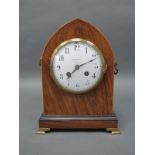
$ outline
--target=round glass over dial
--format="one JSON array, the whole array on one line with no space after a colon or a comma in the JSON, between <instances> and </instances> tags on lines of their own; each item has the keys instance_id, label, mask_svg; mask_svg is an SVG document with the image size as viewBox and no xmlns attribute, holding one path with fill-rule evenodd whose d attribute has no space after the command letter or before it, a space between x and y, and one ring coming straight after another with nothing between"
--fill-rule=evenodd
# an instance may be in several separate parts
<instances>
[{"instance_id":1,"label":"round glass over dial","mask_svg":"<svg viewBox=\"0 0 155 155\"><path fill-rule=\"evenodd\" d=\"M83 93L88 91L92 89L97 86L97 85L101 80L105 71L106 71L107 66L101 52L99 50L92 42L85 40L77 38L76 38L64 42L57 47L54 52L51 58L51 73L54 80L56 84L65 90L74 93Z\"/></svg>"}]
</instances>

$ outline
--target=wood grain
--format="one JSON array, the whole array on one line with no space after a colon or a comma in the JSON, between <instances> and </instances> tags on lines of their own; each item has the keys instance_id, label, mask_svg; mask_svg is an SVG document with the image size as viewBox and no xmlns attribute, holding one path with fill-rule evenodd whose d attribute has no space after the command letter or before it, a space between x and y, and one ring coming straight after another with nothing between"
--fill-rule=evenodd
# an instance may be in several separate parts
<instances>
[{"instance_id":1,"label":"wood grain","mask_svg":"<svg viewBox=\"0 0 155 155\"><path fill-rule=\"evenodd\" d=\"M107 120L109 121L44 121L40 120L39 123L39 127L41 128L45 128L60 129L95 129L99 128L97 129L113 128L117 128L117 121L112 120L112 121Z\"/></svg>"},{"instance_id":2,"label":"wood grain","mask_svg":"<svg viewBox=\"0 0 155 155\"><path fill-rule=\"evenodd\" d=\"M115 114L111 114L113 115L97 116L51 116L41 115L39 122L39 127L42 128L62 129L96 129L113 128L117 128L117 124L118 122L116 117Z\"/></svg>"},{"instance_id":3,"label":"wood grain","mask_svg":"<svg viewBox=\"0 0 155 155\"><path fill-rule=\"evenodd\" d=\"M90 24L80 19L75 19L62 27L50 38L45 47L42 54L41 59L42 80L43 94L43 110L44 108L43 114L46 115L105 115L109 115L113 113L113 101L114 79L114 59L112 49L110 45L104 35L100 31ZM94 43L101 51L103 55L108 66L107 70L100 84L93 90L84 94L77 95L66 92L61 89L62 88L57 87L50 75L50 60L53 52L56 47L64 41L73 38L80 38L88 40ZM101 126L102 122L96 121L98 122L91 122L89 126ZM73 127L70 122L65 122L66 126L68 125ZM61 127L58 121L57 123L55 123L56 127ZM73 123L78 127L78 121ZM43 124L47 124L47 122L42 122ZM86 125L86 122L81 123ZM50 126L53 126L51 122Z\"/></svg>"}]
</instances>

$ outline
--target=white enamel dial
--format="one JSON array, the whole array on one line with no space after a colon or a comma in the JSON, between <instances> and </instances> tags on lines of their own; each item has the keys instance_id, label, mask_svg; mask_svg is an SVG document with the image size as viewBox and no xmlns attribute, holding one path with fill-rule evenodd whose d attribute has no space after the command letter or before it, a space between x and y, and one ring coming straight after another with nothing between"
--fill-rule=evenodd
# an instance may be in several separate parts
<instances>
[{"instance_id":1,"label":"white enamel dial","mask_svg":"<svg viewBox=\"0 0 155 155\"><path fill-rule=\"evenodd\" d=\"M51 73L53 78L57 85L66 90L67 91L74 93L83 93L94 88L101 80L105 71L106 71L106 64L104 59L101 53L97 47L92 43L89 41L77 38L76 38L64 42L57 47L54 52L51 59Z\"/></svg>"}]
</instances>

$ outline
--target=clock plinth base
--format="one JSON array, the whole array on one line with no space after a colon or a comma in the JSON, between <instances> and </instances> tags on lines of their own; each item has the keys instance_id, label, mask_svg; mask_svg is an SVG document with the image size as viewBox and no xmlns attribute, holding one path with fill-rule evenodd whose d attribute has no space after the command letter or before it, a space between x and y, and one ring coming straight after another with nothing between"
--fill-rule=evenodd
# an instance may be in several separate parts
<instances>
[{"instance_id":1,"label":"clock plinth base","mask_svg":"<svg viewBox=\"0 0 155 155\"><path fill-rule=\"evenodd\" d=\"M118 121L115 115L116 114L111 114L113 115L94 116L57 116L41 115L40 119L39 120L39 128L38 133L44 134L49 131L50 131L50 129L54 130L61 129L79 129L88 129L86 130L93 129L106 129L106 131L110 132L113 134L117 134L119 133L118 126Z\"/></svg>"}]
</instances>

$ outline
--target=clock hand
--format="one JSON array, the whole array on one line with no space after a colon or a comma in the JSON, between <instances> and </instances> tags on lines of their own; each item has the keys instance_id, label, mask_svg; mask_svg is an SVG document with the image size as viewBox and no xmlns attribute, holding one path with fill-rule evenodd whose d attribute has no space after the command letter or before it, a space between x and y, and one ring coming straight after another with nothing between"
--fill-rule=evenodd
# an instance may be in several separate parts
<instances>
[{"instance_id":1,"label":"clock hand","mask_svg":"<svg viewBox=\"0 0 155 155\"><path fill-rule=\"evenodd\" d=\"M80 69L80 67L85 65L89 63L94 61L96 58L95 58L93 59L92 59L89 61L80 65L76 65L74 70L72 71L70 77L69 75L67 79L69 79L74 72Z\"/></svg>"},{"instance_id":2,"label":"clock hand","mask_svg":"<svg viewBox=\"0 0 155 155\"><path fill-rule=\"evenodd\" d=\"M92 59L89 61L78 66L80 67L85 65L89 63L94 61L96 58Z\"/></svg>"},{"instance_id":3,"label":"clock hand","mask_svg":"<svg viewBox=\"0 0 155 155\"><path fill-rule=\"evenodd\" d=\"M79 70L80 66L78 65L76 65L74 70L71 72L70 77L69 75L67 79L71 78L71 75L77 70Z\"/></svg>"},{"instance_id":4,"label":"clock hand","mask_svg":"<svg viewBox=\"0 0 155 155\"><path fill-rule=\"evenodd\" d=\"M67 72L66 75L69 79L71 77L71 73L69 72Z\"/></svg>"},{"instance_id":5,"label":"clock hand","mask_svg":"<svg viewBox=\"0 0 155 155\"><path fill-rule=\"evenodd\" d=\"M74 70L73 70L71 74L72 74L77 70L79 70L80 66L78 65L76 65Z\"/></svg>"}]
</instances>

